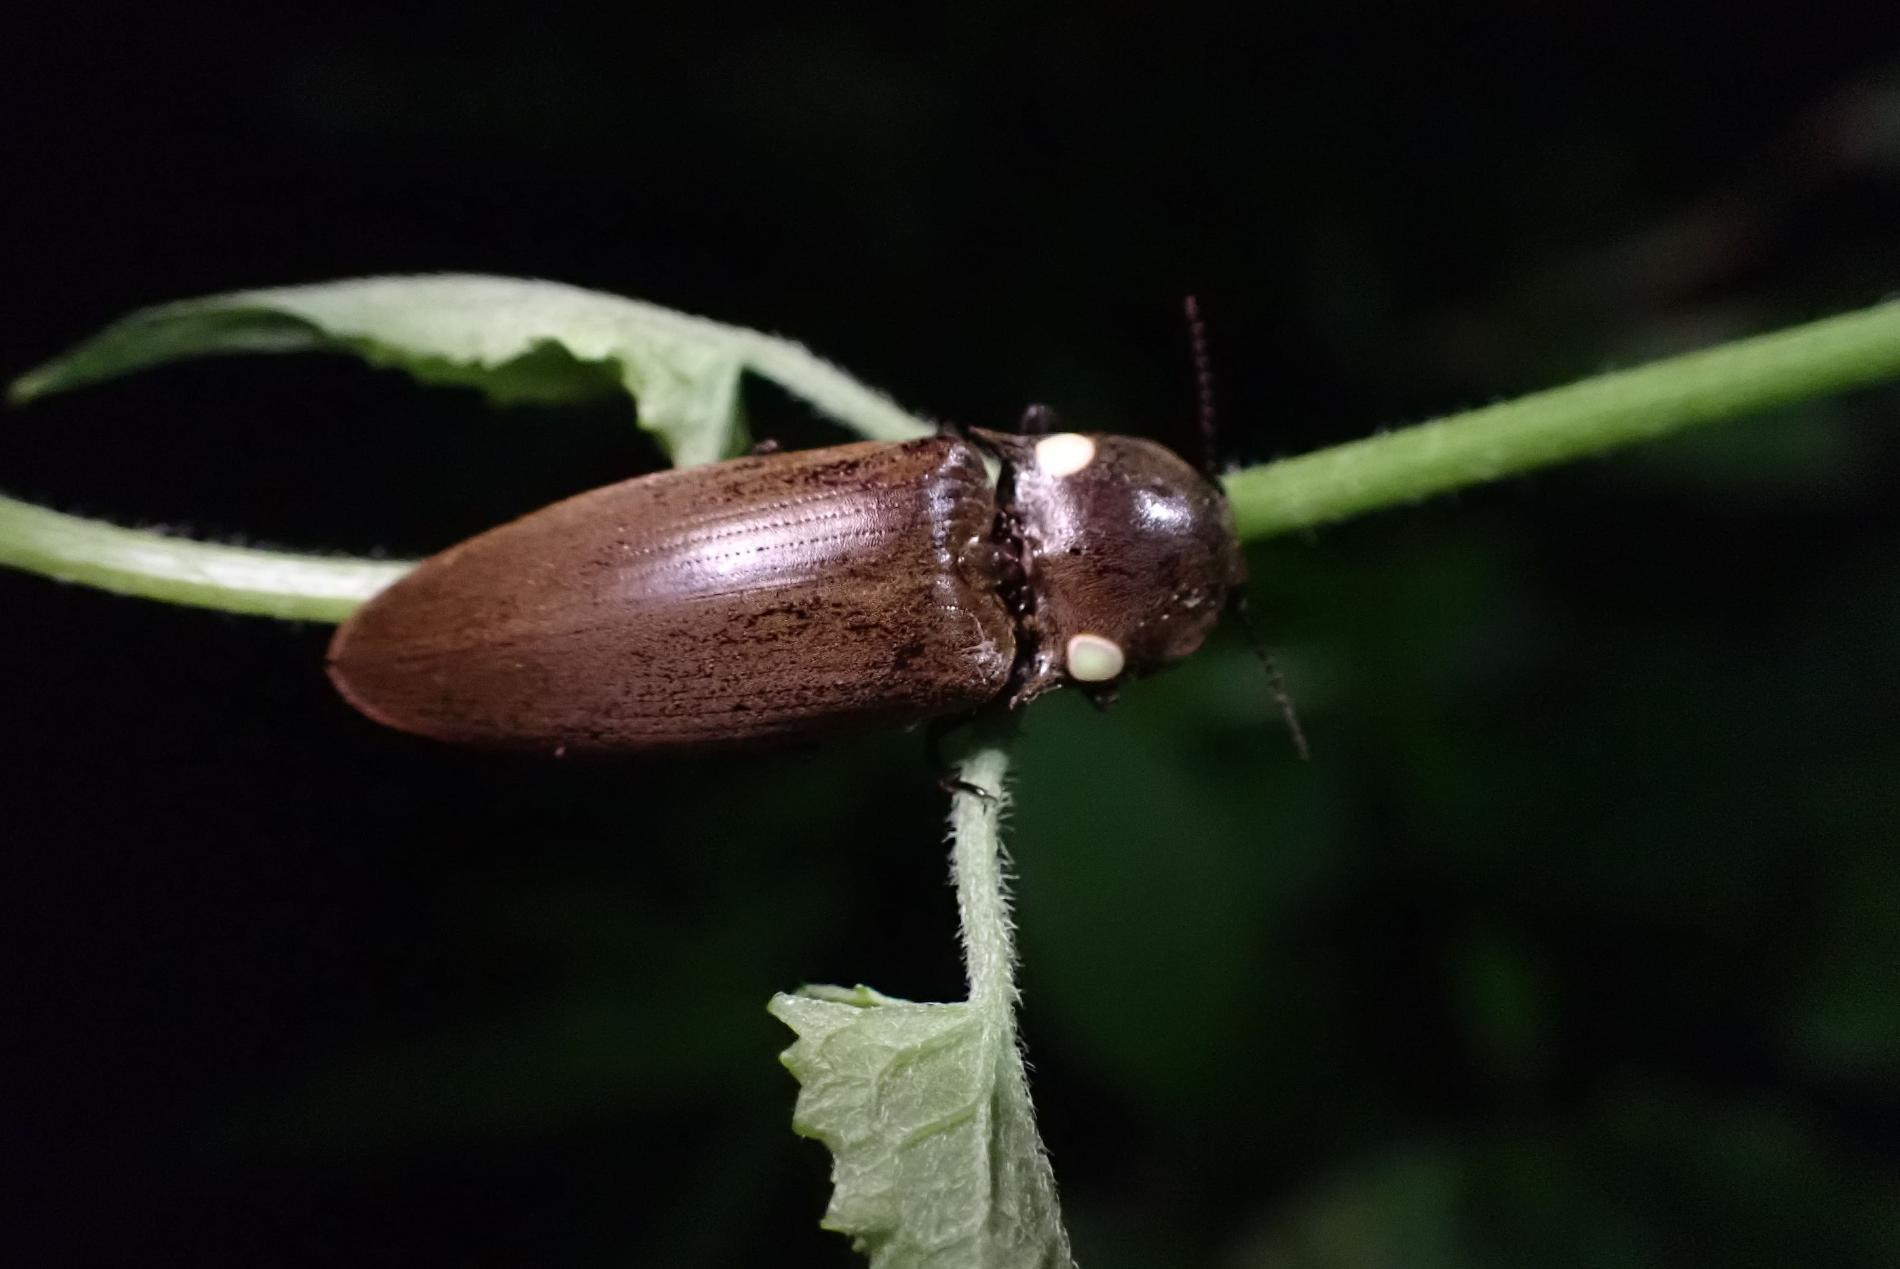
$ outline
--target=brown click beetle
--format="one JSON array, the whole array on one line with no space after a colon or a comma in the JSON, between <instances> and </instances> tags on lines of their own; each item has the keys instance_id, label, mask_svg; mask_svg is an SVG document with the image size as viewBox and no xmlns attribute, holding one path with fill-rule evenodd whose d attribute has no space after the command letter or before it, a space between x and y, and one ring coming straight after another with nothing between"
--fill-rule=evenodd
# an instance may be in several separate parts
<instances>
[{"instance_id":1,"label":"brown click beetle","mask_svg":"<svg viewBox=\"0 0 1900 1269\"><path fill-rule=\"evenodd\" d=\"M1232 515L1217 485L1167 449L1141 438L1059 431L1017 435L974 429L905 442L864 442L650 474L572 497L439 553L370 600L342 625L329 648L329 673L345 697L370 718L405 731L466 744L577 753L625 754L788 741L1021 704L1070 681L1099 696L1198 649L1245 579ZM1024 431L1047 429L1052 414L1032 406Z\"/></svg>"}]
</instances>

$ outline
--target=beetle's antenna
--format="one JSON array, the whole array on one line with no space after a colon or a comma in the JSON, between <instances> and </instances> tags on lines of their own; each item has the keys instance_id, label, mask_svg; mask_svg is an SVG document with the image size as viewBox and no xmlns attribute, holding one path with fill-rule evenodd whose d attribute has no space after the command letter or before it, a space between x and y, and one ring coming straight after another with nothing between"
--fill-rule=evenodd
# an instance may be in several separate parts
<instances>
[{"instance_id":1,"label":"beetle's antenna","mask_svg":"<svg viewBox=\"0 0 1900 1269\"><path fill-rule=\"evenodd\" d=\"M1216 443L1214 380L1204 324L1196 295L1184 296L1183 308L1188 330L1197 390L1203 470L1210 480L1218 482ZM1310 749L1280 668L1250 617L1244 590L1234 589L1228 604L1250 647L1265 669L1271 693L1280 711L1297 753L1303 761L1310 760Z\"/></svg>"},{"instance_id":2,"label":"beetle's antenna","mask_svg":"<svg viewBox=\"0 0 1900 1269\"><path fill-rule=\"evenodd\" d=\"M1279 667L1251 618L1244 592L1238 589L1233 592L1229 605L1250 647L1265 669L1268 677L1270 691L1278 706L1298 756L1304 761L1310 760L1310 750L1296 710Z\"/></svg>"},{"instance_id":3,"label":"beetle's antenna","mask_svg":"<svg viewBox=\"0 0 1900 1269\"><path fill-rule=\"evenodd\" d=\"M1187 324L1196 383L1202 451L1202 469L1212 480L1218 473L1216 442L1214 380L1207 344L1205 326L1201 316L1197 298L1191 294L1184 297L1183 307Z\"/></svg>"}]
</instances>

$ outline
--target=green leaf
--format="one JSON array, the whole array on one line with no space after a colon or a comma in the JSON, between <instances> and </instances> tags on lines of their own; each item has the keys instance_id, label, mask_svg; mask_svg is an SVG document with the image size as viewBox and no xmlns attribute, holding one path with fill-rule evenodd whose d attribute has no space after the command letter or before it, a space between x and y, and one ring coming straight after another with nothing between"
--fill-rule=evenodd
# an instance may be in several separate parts
<instances>
[{"instance_id":1,"label":"green leaf","mask_svg":"<svg viewBox=\"0 0 1900 1269\"><path fill-rule=\"evenodd\" d=\"M834 1193L822 1224L849 1236L875 1269L1067 1269L1073 1261L1060 1219L1051 1167L1037 1134L1015 1027L1014 953L1000 834L1006 760L998 747L979 748L959 765L963 783L953 802L953 860L970 988L968 1001L916 1004L869 989L810 986L773 997L768 1009L799 1035L781 1059L802 1085L792 1121L796 1132L824 1141L834 1156Z\"/></svg>"},{"instance_id":2,"label":"green leaf","mask_svg":"<svg viewBox=\"0 0 1900 1269\"><path fill-rule=\"evenodd\" d=\"M930 426L793 342L631 300L554 283L470 275L377 278L225 294L137 311L11 385L10 398L17 404L175 360L215 354L339 350L407 371L423 382L477 387L498 402L558 403L626 392L636 400L642 425L658 435L678 464L712 461L735 449L741 438L739 376L747 370L775 382L870 439L900 439L926 434ZM0 565L157 600L295 619L338 621L409 565L209 545L150 531L134 531L0 497Z\"/></svg>"},{"instance_id":3,"label":"green leaf","mask_svg":"<svg viewBox=\"0 0 1900 1269\"><path fill-rule=\"evenodd\" d=\"M1038 1141L1019 1055L980 1006L970 1003L920 1004L887 997L868 988L811 987L773 997L769 1010L800 1036L781 1058L802 1085L792 1121L797 1133L822 1140L834 1154L834 1193L822 1224L849 1236L876 1269L1069 1265L1069 1250L1058 1220L1053 1182Z\"/></svg>"},{"instance_id":4,"label":"green leaf","mask_svg":"<svg viewBox=\"0 0 1900 1269\"><path fill-rule=\"evenodd\" d=\"M596 399L622 390L636 399L641 425L657 435L678 465L715 461L740 446L739 380L746 370L770 379L871 439L898 439L927 434L930 426L792 342L620 297L549 282L474 275L369 278L309 286L243 291L173 303L133 313L62 356L17 380L9 393L16 404L171 361L214 354L335 350L355 353L373 364L403 369L424 383L477 387L497 402L555 403Z\"/></svg>"}]
</instances>

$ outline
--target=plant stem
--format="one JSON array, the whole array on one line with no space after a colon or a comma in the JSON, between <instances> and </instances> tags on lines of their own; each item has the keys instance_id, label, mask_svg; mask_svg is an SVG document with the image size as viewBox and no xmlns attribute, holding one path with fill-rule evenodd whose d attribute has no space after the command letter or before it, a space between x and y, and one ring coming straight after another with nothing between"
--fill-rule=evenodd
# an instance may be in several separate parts
<instances>
[{"instance_id":1,"label":"plant stem","mask_svg":"<svg viewBox=\"0 0 1900 1269\"><path fill-rule=\"evenodd\" d=\"M1690 427L1871 384L1900 375L1900 301L1676 357L1236 473L1225 481L1242 539L1252 541L1630 444Z\"/></svg>"},{"instance_id":2,"label":"plant stem","mask_svg":"<svg viewBox=\"0 0 1900 1269\"><path fill-rule=\"evenodd\" d=\"M933 425L899 406L883 393L871 388L796 342L758 332L747 332L746 359L749 369L799 397L825 415L848 422L852 430L869 439L904 440L930 435Z\"/></svg>"},{"instance_id":3,"label":"plant stem","mask_svg":"<svg viewBox=\"0 0 1900 1269\"><path fill-rule=\"evenodd\" d=\"M302 555L198 542L151 531L127 529L0 497L0 564L114 592L177 603L286 619L338 622L365 599L412 567L410 563Z\"/></svg>"},{"instance_id":4,"label":"plant stem","mask_svg":"<svg viewBox=\"0 0 1900 1269\"><path fill-rule=\"evenodd\" d=\"M1001 817L1006 804L1007 754L999 744L983 744L959 763L960 779L971 787L956 789L952 809L953 848L952 871L957 893L971 1003L991 1014L1011 1019L1018 997L1014 978L1015 954L1001 834Z\"/></svg>"},{"instance_id":5,"label":"plant stem","mask_svg":"<svg viewBox=\"0 0 1900 1269\"><path fill-rule=\"evenodd\" d=\"M957 765L966 788L956 790L952 808L952 872L957 893L968 986L967 1007L985 1030L984 1051L994 1055L994 1084L984 1112L989 1118L992 1182L1017 1206L1005 1208L1006 1223L1022 1219L1023 1212L1041 1210L1048 1234L1035 1263L1051 1269L1074 1269L1069 1237L1061 1223L1052 1166L1036 1128L1028 1079L1015 1021L1019 995L1015 979L1016 955L1001 821L1007 806L1007 754L999 737L1008 732L994 730L972 738L975 745Z\"/></svg>"}]
</instances>

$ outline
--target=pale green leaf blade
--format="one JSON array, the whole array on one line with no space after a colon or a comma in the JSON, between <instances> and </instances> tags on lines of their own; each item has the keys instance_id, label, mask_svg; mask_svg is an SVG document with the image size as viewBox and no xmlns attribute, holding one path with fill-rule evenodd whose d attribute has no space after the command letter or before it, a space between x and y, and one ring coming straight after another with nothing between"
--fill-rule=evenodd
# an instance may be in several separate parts
<instances>
[{"instance_id":1,"label":"pale green leaf blade","mask_svg":"<svg viewBox=\"0 0 1900 1269\"><path fill-rule=\"evenodd\" d=\"M717 460L733 452L741 442L739 379L748 370L772 380L870 438L897 439L926 434L930 426L792 342L621 297L550 282L475 275L427 275L371 278L306 286L243 291L169 304L136 312L13 384L10 395L18 403L174 360L213 354L337 350L406 371L423 382L477 387L499 402L565 402L625 392L634 398L642 426L655 433L680 465Z\"/></svg>"},{"instance_id":2,"label":"pale green leaf blade","mask_svg":"<svg viewBox=\"0 0 1900 1269\"><path fill-rule=\"evenodd\" d=\"M1048 1165L1035 1131L1023 1069L1006 1013L978 1003L920 1004L885 997L866 988L813 987L774 996L769 1008L800 1037L781 1058L802 1085L792 1121L796 1132L822 1140L834 1155L834 1191L823 1225L849 1236L875 1269L1062 1269L1072 1264Z\"/></svg>"}]
</instances>

